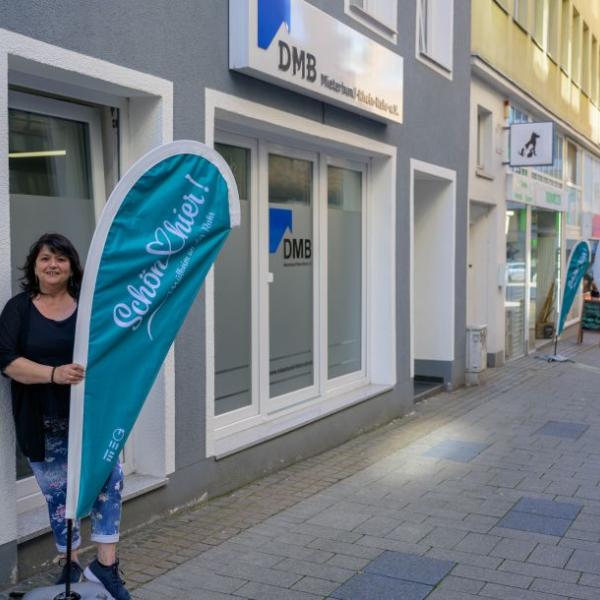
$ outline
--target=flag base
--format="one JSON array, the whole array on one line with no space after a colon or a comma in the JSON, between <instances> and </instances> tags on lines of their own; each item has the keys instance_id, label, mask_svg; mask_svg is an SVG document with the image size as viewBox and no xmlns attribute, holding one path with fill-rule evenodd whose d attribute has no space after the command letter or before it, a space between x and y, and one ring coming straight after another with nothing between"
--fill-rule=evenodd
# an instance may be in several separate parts
<instances>
[{"instance_id":1,"label":"flag base","mask_svg":"<svg viewBox=\"0 0 600 600\"><path fill-rule=\"evenodd\" d=\"M58 585L34 589L24 595L22 600L113 600L113 598L105 588L101 584L89 582L72 584L69 596L65 596L65 585Z\"/></svg>"},{"instance_id":2,"label":"flag base","mask_svg":"<svg viewBox=\"0 0 600 600\"><path fill-rule=\"evenodd\" d=\"M545 355L541 355L534 357L549 362L575 362L566 356L558 354L546 354Z\"/></svg>"}]
</instances>

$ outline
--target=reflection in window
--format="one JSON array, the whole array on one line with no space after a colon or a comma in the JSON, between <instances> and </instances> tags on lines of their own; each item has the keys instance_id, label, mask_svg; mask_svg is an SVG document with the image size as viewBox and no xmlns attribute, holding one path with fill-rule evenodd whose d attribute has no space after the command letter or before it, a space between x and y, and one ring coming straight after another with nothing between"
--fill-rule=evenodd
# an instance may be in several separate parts
<instances>
[{"instance_id":1,"label":"reflection in window","mask_svg":"<svg viewBox=\"0 0 600 600\"><path fill-rule=\"evenodd\" d=\"M361 370L362 306L362 172L329 166L328 172L328 375L330 379Z\"/></svg>"},{"instance_id":2,"label":"reflection in window","mask_svg":"<svg viewBox=\"0 0 600 600\"><path fill-rule=\"evenodd\" d=\"M70 120L18 110L9 109L9 152L10 174L10 194L62 197L92 198L88 133L88 128L86 124Z\"/></svg>"},{"instance_id":3,"label":"reflection in window","mask_svg":"<svg viewBox=\"0 0 600 600\"><path fill-rule=\"evenodd\" d=\"M269 285L270 383L270 396L274 397L312 386L314 381L313 296L313 268L314 252L312 191L313 187L313 165L310 161L269 154L269 270L274 279Z\"/></svg>"},{"instance_id":4,"label":"reflection in window","mask_svg":"<svg viewBox=\"0 0 600 600\"><path fill-rule=\"evenodd\" d=\"M215 324L215 416L250 405L252 401L251 392L251 257L250 174L250 151L245 148L223 144L215 144L215 148L225 159L233 172L240 196L241 226L232 230L215 263L215 289L214 302Z\"/></svg>"},{"instance_id":5,"label":"reflection in window","mask_svg":"<svg viewBox=\"0 0 600 600\"><path fill-rule=\"evenodd\" d=\"M78 249L83 259L94 229L93 194L91 172L88 125L80 122L11 108L9 112L9 178L11 229L11 269L13 294L19 290L18 280L22 274L20 268L23 263L30 244L45 231L58 231L68 236ZM24 479L32 475L28 462L17 447L16 465L17 479Z\"/></svg>"}]
</instances>

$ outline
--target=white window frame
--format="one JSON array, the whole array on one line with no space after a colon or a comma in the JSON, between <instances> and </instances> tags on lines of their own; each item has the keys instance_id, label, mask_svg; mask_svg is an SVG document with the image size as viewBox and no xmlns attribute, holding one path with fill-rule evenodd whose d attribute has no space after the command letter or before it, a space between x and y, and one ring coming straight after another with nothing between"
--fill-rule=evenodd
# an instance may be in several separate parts
<instances>
[{"instance_id":1,"label":"white window frame","mask_svg":"<svg viewBox=\"0 0 600 600\"><path fill-rule=\"evenodd\" d=\"M8 104L9 84L90 103L120 108L121 131L123 135L121 150L121 168L123 172L136 159L157 145L171 141L173 133L173 85L170 81L76 52L0 28L0 112L4 116L0 121L0 181L8 182ZM125 499L163 484L167 475L175 471L174 353L171 348L136 425L139 434L131 437L138 460L136 466L139 471L125 481ZM0 517L20 539L30 539L40 531L40 522L36 517L39 508L22 515L20 503L16 502L17 484L12 461L4 460L7 469L0 469L0 482L9 490L0 500ZM9 190L7 184L0 187L0 230L5 240L10 244ZM14 455L14 437L6 435L0 445L2 455ZM0 256L0 265L5 274L10 273L9 252L2 252ZM10 404L6 385L0 392L0 404L6 408ZM2 301L7 301L10 286L5 284ZM47 526L44 518L42 532Z\"/></svg>"},{"instance_id":2,"label":"white window frame","mask_svg":"<svg viewBox=\"0 0 600 600\"><path fill-rule=\"evenodd\" d=\"M251 225L250 236L251 287L249 300L251 304L251 346L250 350L251 380L251 403L247 406L218 415L214 415L214 400L210 407L215 424L219 428L224 428L237 422L242 422L257 416L260 412L259 395L259 379L260 375L259 356L259 308L260 304L259 293L259 261L258 250L259 246L258 233L258 227ZM250 151L250 196L248 200L250 204L251 224L259 222L258 162L258 144L256 139L222 130L216 130L215 135L215 142L240 147ZM211 377L214 399L214 371Z\"/></svg>"},{"instance_id":3,"label":"white window frame","mask_svg":"<svg viewBox=\"0 0 600 600\"><path fill-rule=\"evenodd\" d=\"M361 209L362 213L361 248L361 267L362 271L361 292L361 369L335 378L328 378L328 354L329 350L328 335L328 256L327 215L321 213L321 221L324 225L321 245L323 257L321 285L322 291L321 320L323 324L323 334L325 338L322 364L321 369L324 375L325 387L325 392L329 394L347 389L349 385L366 385L368 381L368 355L366 341L368 337L369 326L368 319L369 312L367 305L368 299L367 292L371 284L368 266L368 246L367 242L369 213L367 205L368 191L368 164L332 156L321 155L321 170L322 178L320 183L322 200L321 205L322 213L326 213L328 209L327 195L328 187L328 167L331 166L361 172Z\"/></svg>"},{"instance_id":4,"label":"white window frame","mask_svg":"<svg viewBox=\"0 0 600 600\"><path fill-rule=\"evenodd\" d=\"M9 90L8 97L8 108L83 123L88 126L92 193L94 208L95 219L98 219L106 200L104 178L104 173L100 116L98 110L78 104L49 98L33 94ZM39 506L43 506L45 502L33 475L16 481L18 510L21 513ZM124 470L129 473L134 470L133 461L132 442L128 440L128 448L124 454L127 458L123 466ZM24 197L20 193L12 197Z\"/></svg>"},{"instance_id":5,"label":"white window frame","mask_svg":"<svg viewBox=\"0 0 600 600\"><path fill-rule=\"evenodd\" d=\"M106 196L104 178L104 164L102 148L102 137L99 111L95 109L71 102L57 100L33 94L9 90L8 101L8 108L84 123L88 126L90 149L91 180L95 219L98 219L106 201Z\"/></svg>"},{"instance_id":6,"label":"white window frame","mask_svg":"<svg viewBox=\"0 0 600 600\"><path fill-rule=\"evenodd\" d=\"M378 284L377 292L372 288L367 290L370 329L365 340L369 378L366 386L358 379L309 400L291 405L271 415L265 412L220 428L219 418L214 418L214 278L211 270L206 281L206 379L207 383L206 422L206 455L219 458L229 455L363 401L392 388L396 383L395 240L396 178L396 147L286 112L210 89L205 89L205 138L208 145L215 142L215 130L225 129L274 143L320 152L324 156L334 155L368 164L366 188L371 198L371 213L367 220L368 272L373 285ZM268 316L264 298L259 309L263 324ZM263 369L262 377L268 376L268 370ZM264 245L263 253L269 249Z\"/></svg>"},{"instance_id":7,"label":"white window frame","mask_svg":"<svg viewBox=\"0 0 600 600\"><path fill-rule=\"evenodd\" d=\"M396 15L395 23L387 23L379 19L369 8L369 3L375 0L344 0L345 15L346 14L364 26L378 34L388 41L396 44L398 39L397 20L398 22L398 0L378 0L381 1L394 3Z\"/></svg>"},{"instance_id":8,"label":"white window frame","mask_svg":"<svg viewBox=\"0 0 600 600\"><path fill-rule=\"evenodd\" d=\"M270 326L270 314L269 271L268 239L264 238L259 250L261 278L259 284L263 290L263 301L260 308L265 311L260 334L264 340L259 359L261 366L261 396L264 400L264 406L260 406L270 414L283 411L297 404L316 398L320 395L321 365L322 348L319 342L319 333L321 329L319 303L321 293L320 262L317 258L321 256L319 229L319 204L321 200L319 185L319 157L317 153L290 146L265 142L259 139L259 197L266 200L259 205L259 229L264 232L269 232L268 157L272 154L294 159L299 159L311 162L313 166L312 179L312 199L313 255L313 295L312 299L313 315L313 385L279 396L271 397L269 390L270 352L269 340Z\"/></svg>"},{"instance_id":9,"label":"white window frame","mask_svg":"<svg viewBox=\"0 0 600 600\"><path fill-rule=\"evenodd\" d=\"M249 149L251 158L251 187L254 199L265 198L263 202L251 200L251 214L255 224L251 229L252 292L251 361L252 401L250 405L215 416L213 402L213 414L217 427L225 427L264 414L273 415L297 405L329 394L347 390L349 386L365 385L368 381L366 341L368 337L367 322L367 291L368 281L366 236L368 212L366 204L368 164L246 137L218 130L216 141ZM269 256L267 244L261 244L258 231L269 231L268 172L268 159L270 154L310 161L313 167L312 199L313 213L313 256L318 258L313 260L313 385L279 396L270 397L269 369L270 365L269 334ZM328 380L327 306L327 169L329 165L360 171L362 178L362 235L361 336L361 370Z\"/></svg>"},{"instance_id":10,"label":"white window frame","mask_svg":"<svg viewBox=\"0 0 600 600\"><path fill-rule=\"evenodd\" d=\"M444 64L434 57L431 53L426 50L421 50L421 29L425 23L422 17L422 8L424 2L428 4L432 3L434 7L436 0L416 0L416 15L415 38L415 57L422 63L426 65L437 73L452 81L453 77L454 33L454 0L450 0L452 17L450 24L449 39L450 53L449 60L449 64ZM430 37L434 35L432 28L432 19L427 19L427 36Z\"/></svg>"}]
</instances>

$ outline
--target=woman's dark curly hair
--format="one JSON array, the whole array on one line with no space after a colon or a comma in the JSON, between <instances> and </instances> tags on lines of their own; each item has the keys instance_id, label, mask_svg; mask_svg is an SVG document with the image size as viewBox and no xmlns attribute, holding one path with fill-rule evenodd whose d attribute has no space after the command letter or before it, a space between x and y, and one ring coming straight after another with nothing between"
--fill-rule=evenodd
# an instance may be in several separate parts
<instances>
[{"instance_id":1,"label":"woman's dark curly hair","mask_svg":"<svg viewBox=\"0 0 600 600\"><path fill-rule=\"evenodd\" d=\"M35 263L38 256L43 247L46 245L53 254L62 255L69 259L72 274L68 282L68 292L73 298L77 299L79 295L83 273L78 253L72 243L63 235L56 233L45 233L35 242L31 246L24 265L21 269L24 273L20 280L22 289L26 292L33 296L41 293L38 280L35 274Z\"/></svg>"}]
</instances>

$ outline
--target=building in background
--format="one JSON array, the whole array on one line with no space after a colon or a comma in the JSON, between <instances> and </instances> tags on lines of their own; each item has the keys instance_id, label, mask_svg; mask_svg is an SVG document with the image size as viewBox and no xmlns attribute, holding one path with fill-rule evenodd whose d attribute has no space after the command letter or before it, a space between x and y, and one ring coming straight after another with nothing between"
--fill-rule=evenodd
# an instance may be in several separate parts
<instances>
[{"instance_id":1,"label":"building in background","mask_svg":"<svg viewBox=\"0 0 600 600\"><path fill-rule=\"evenodd\" d=\"M411 410L418 377L458 386L464 374L469 66L469 2L446 0L253 0L103 1L101 11L75 0L46 3L25 0L0 5L0 257L3 303L17 288L18 270L30 242L45 230L59 230L74 240L84 258L95 224L114 183L136 159L159 144L186 137L215 146L231 165L240 191L243 226L232 234L171 350L123 455L127 475L124 529L193 500L221 494L298 459L337 445L356 433ZM0 445L0 582L14 578L17 555L21 577L52 554L43 502L23 458L16 459L7 387L3 385Z\"/></svg>"},{"instance_id":2,"label":"building in background","mask_svg":"<svg viewBox=\"0 0 600 600\"><path fill-rule=\"evenodd\" d=\"M597 3L580 0L482 0L472 4L469 200L468 299L468 322L488 324L488 364L496 365L534 350L552 338L556 324L557 298L563 268L573 245L580 239L590 239L594 250L600 235L600 123L599 100L600 64L599 60L600 20ZM553 133L546 136L546 147L552 158L543 166L510 166L510 124L531 123L552 123ZM582 310L579 298L570 312L566 325L576 323ZM523 144L513 152L512 160L526 158L532 148Z\"/></svg>"}]
</instances>

